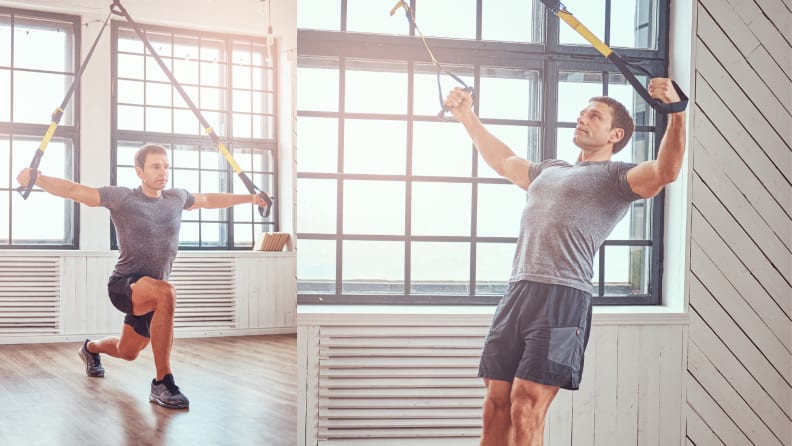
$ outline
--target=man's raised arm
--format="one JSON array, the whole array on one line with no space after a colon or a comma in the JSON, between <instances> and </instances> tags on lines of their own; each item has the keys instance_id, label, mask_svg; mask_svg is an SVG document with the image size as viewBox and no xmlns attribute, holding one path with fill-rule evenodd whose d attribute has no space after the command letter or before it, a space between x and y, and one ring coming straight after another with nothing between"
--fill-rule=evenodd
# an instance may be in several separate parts
<instances>
[{"instance_id":1,"label":"man's raised arm","mask_svg":"<svg viewBox=\"0 0 792 446\"><path fill-rule=\"evenodd\" d=\"M651 198L658 194L664 186L674 181L680 172L684 156L686 142L685 119L685 111L667 114L668 119L665 133L661 141L657 159L644 162L628 171L627 180L633 192L645 198ZM653 78L649 84L648 91L653 97L665 103L678 102L680 99L676 92L670 79L662 78Z\"/></svg>"}]
</instances>

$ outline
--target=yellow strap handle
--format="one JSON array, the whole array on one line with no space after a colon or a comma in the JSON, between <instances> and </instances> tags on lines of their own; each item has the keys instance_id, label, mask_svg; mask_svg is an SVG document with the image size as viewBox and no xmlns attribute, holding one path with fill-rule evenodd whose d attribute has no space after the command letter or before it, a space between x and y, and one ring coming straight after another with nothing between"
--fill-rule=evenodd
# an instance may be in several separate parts
<instances>
[{"instance_id":1,"label":"yellow strap handle","mask_svg":"<svg viewBox=\"0 0 792 446\"><path fill-rule=\"evenodd\" d=\"M242 170L235 160L230 152L223 143L218 143L218 148L219 150L232 168L236 174L241 174ZM214 132L211 127L205 128L205 132L211 137Z\"/></svg>"},{"instance_id":2,"label":"yellow strap handle","mask_svg":"<svg viewBox=\"0 0 792 446\"><path fill-rule=\"evenodd\" d=\"M584 38L594 46L596 50L600 52L603 56L608 57L612 52L611 48L609 47L597 37L571 14L563 10L559 10L556 14L559 18L565 22L576 31Z\"/></svg>"}]
</instances>

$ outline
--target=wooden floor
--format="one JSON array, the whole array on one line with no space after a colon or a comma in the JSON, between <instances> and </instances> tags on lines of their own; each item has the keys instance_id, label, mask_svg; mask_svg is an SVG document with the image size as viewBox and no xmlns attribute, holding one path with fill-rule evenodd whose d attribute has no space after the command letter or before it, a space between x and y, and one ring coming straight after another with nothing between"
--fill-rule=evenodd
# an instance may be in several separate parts
<instances>
[{"instance_id":1,"label":"wooden floor","mask_svg":"<svg viewBox=\"0 0 792 446\"><path fill-rule=\"evenodd\" d=\"M76 353L80 345L75 343L0 345L0 446L31 445L89 446L98 445L249 445L292 446L296 444L296 334L236 337L176 339L172 359L176 382L192 404L189 410L169 410L148 402L148 395L154 370L150 346L133 362L102 356L106 374L104 378L90 378L85 375L83 363Z\"/></svg>"}]
</instances>

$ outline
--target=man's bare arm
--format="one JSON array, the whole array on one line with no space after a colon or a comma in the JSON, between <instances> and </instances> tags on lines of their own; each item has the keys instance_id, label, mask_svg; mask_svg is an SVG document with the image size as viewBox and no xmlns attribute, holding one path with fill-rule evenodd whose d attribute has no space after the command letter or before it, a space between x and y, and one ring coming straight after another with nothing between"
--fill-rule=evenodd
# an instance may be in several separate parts
<instances>
[{"instance_id":1,"label":"man's bare arm","mask_svg":"<svg viewBox=\"0 0 792 446\"><path fill-rule=\"evenodd\" d=\"M218 193L193 193L195 199L194 204L187 210L200 209L198 208L210 209L225 208L241 204L248 203L263 207L267 205L266 201L259 195L255 194L240 194Z\"/></svg>"},{"instance_id":2,"label":"man's bare arm","mask_svg":"<svg viewBox=\"0 0 792 446\"><path fill-rule=\"evenodd\" d=\"M656 195L668 184L676 179L680 171L683 162L686 142L685 117L685 111L669 114L665 133L661 141L657 159L644 162L629 170L627 174L627 181L633 191L644 198L650 198ZM669 79L656 78L650 81L649 92L656 98L664 102L678 102L679 98L674 89Z\"/></svg>"},{"instance_id":3,"label":"man's bare arm","mask_svg":"<svg viewBox=\"0 0 792 446\"><path fill-rule=\"evenodd\" d=\"M532 162L518 156L504 143L485 128L479 119L471 109L472 99L469 93L459 88L457 88L450 93L445 102L450 108L454 117L462 123L469 134L476 148L486 163L500 175L523 189L527 189L530 184L529 170Z\"/></svg>"},{"instance_id":4,"label":"man's bare arm","mask_svg":"<svg viewBox=\"0 0 792 446\"><path fill-rule=\"evenodd\" d=\"M45 191L53 195L73 200L91 207L95 207L101 205L101 198L98 189L80 184L69 180L53 177L43 175L39 173L35 184ZM22 186L27 186L30 179L30 168L25 168L18 174L17 179L18 183Z\"/></svg>"}]
</instances>

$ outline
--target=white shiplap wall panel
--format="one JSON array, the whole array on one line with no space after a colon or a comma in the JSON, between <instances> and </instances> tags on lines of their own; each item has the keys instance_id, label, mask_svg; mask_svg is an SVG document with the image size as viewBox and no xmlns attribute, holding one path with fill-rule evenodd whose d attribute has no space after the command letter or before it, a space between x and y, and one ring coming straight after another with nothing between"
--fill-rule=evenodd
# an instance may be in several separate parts
<instances>
[{"instance_id":1,"label":"white shiplap wall panel","mask_svg":"<svg viewBox=\"0 0 792 446\"><path fill-rule=\"evenodd\" d=\"M729 74L754 103L762 104L762 113L779 133L788 127L788 122L785 118L789 116L788 104L784 104L779 100L779 96L772 84L768 84L762 73L780 68L772 58L765 59L765 63L759 63L762 59L754 60L750 59L751 54L760 48L764 49L757 40L745 42L740 39L723 39L719 25L714 19L701 8L698 14L698 33L702 41L723 66L729 67ZM745 35L746 31L742 22L737 17L732 17L730 30L738 35ZM731 8L726 7L716 11L719 21L723 21L725 15L730 14ZM708 0L704 3L713 3L717 7L723 7L724 0Z\"/></svg>"},{"instance_id":2,"label":"white shiplap wall panel","mask_svg":"<svg viewBox=\"0 0 792 446\"><path fill-rule=\"evenodd\" d=\"M327 324L298 325L298 345L302 346L305 374L299 377L298 387L305 390L299 404L301 445L390 444L430 445L445 444L474 445L478 443L481 426L481 406L485 392L481 378L477 377L479 355L488 325L428 325L413 317L410 324L370 325L373 318L364 318L367 322L349 324L328 318ZM548 414L544 444L554 446L589 444L659 445L682 444L683 430L679 408L682 404L683 341L686 331L684 325L603 324L594 325L585 358L585 371L580 391L560 391Z\"/></svg>"},{"instance_id":3,"label":"white shiplap wall panel","mask_svg":"<svg viewBox=\"0 0 792 446\"><path fill-rule=\"evenodd\" d=\"M789 227L789 216L781 203L774 200L763 183L748 168L734 150L729 147L728 143L718 131L713 122L701 113L696 119L697 129L695 136L693 149L696 153L697 160L707 167L706 171L719 178L720 184L730 188L729 194L746 200L755 210L772 230L773 234L786 246L792 246L792 232Z\"/></svg>"},{"instance_id":4,"label":"white shiplap wall panel","mask_svg":"<svg viewBox=\"0 0 792 446\"><path fill-rule=\"evenodd\" d=\"M171 280L177 290L176 333L182 336L208 336L295 332L296 287L294 282L295 260L294 252L275 253L235 252L180 252L175 260ZM45 277L53 282L50 292L52 327L44 331L32 326L12 332L7 330L0 333L0 343L75 341L83 338L118 334L124 317L108 300L106 284L117 259L117 252L43 251L10 251L2 258L15 264L14 268L26 268L27 274L46 269ZM0 280L0 297L8 295L18 299L24 297L11 282ZM235 308L255 308L255 318L244 318L244 324L239 323ZM0 321L18 313L22 305L7 307L0 306Z\"/></svg>"}]
</instances>

